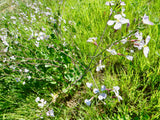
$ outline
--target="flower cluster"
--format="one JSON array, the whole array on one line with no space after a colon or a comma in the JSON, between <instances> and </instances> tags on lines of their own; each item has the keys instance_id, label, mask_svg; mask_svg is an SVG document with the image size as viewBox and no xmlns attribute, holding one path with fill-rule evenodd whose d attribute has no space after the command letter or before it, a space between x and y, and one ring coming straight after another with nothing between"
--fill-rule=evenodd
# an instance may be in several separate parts
<instances>
[{"instance_id":1,"label":"flower cluster","mask_svg":"<svg viewBox=\"0 0 160 120\"><path fill-rule=\"evenodd\" d=\"M129 30L129 34L126 36L122 37L122 39L113 41L113 42L109 47L102 50L104 52L99 52L102 54L94 55L95 56L102 55L105 51L109 52L112 55L117 55L122 56L131 61L133 60L133 52L134 54L137 47L139 51L140 50L143 49L144 56L147 58L149 53L149 47L147 46L150 40L151 39L149 35L148 35L144 41L141 31L140 33L138 28L135 30ZM126 30L127 32L130 26L130 22L129 19L126 19L125 10L124 6L127 5L122 1L121 0L118 2L117 2L112 1L104 3L109 6L110 6L110 19L111 17L112 18L111 14L115 14L114 17L115 20L111 20L109 19L107 22L107 25L110 26L114 25L114 31L115 33L120 29L122 28L123 24L127 24ZM84 103L85 102L89 107L91 105L91 101L97 96L97 97L100 101L102 101L107 98L107 93L105 93L105 90L107 90L109 94L110 90L111 91L115 93L115 97L118 98L118 101L123 100L121 96L119 94L120 87L118 86L114 86L113 89L107 89L103 84L101 87L101 92L98 88L94 88L93 91L93 92L96 96L94 96L89 99L85 99ZM98 45L97 41L96 43L97 37L91 37L86 41L92 43L97 46L96 51L98 47L101 51L102 47L106 47L105 46L100 44L102 40L102 36L101 39L101 40ZM113 47L120 44L121 45L125 46L126 43L130 44L130 48L124 48L124 53L120 53L116 51L118 50L113 48ZM154 23L150 21L148 16L145 13L142 19L141 24L143 27L144 25L145 24L150 25L154 25ZM99 64L96 64L96 71L98 72L104 69L106 65L102 65L102 61L104 62L104 59L101 58L102 60L99 61ZM114 10L112 6L117 6L119 5L121 7L117 13L115 9ZM86 84L88 88L92 89L93 84L87 82ZM92 77L95 83L95 81L92 74ZM92 58L92 61L96 59Z\"/></svg>"},{"instance_id":2,"label":"flower cluster","mask_svg":"<svg viewBox=\"0 0 160 120\"><path fill-rule=\"evenodd\" d=\"M34 100L39 104L37 105L41 108L45 107L43 106L48 102L43 99L40 99L40 97L38 97Z\"/></svg>"},{"instance_id":3,"label":"flower cluster","mask_svg":"<svg viewBox=\"0 0 160 120\"><path fill-rule=\"evenodd\" d=\"M92 101L94 97L98 96L98 99L104 103L105 105L106 103L102 100L105 100L107 97L107 93L104 92L107 91L109 95L109 91L113 91L114 92L116 96L114 97L117 97L119 101L122 100L123 100L121 96L119 94L119 88L120 90L119 86L112 87L114 88L112 89L107 89L105 85L102 85L101 88L101 90L97 89L99 88L95 88L94 87L93 92L96 96L94 96L89 99L85 99L85 101L84 101L87 106L90 106L91 105L91 101ZM87 81L86 86L91 89L93 85L92 83L88 83Z\"/></svg>"}]
</instances>

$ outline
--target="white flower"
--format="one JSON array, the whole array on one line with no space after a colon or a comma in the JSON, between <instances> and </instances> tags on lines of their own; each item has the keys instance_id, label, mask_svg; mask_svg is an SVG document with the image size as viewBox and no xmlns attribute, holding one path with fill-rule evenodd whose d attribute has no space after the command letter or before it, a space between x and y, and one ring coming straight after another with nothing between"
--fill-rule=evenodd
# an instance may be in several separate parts
<instances>
[{"instance_id":1,"label":"white flower","mask_svg":"<svg viewBox=\"0 0 160 120\"><path fill-rule=\"evenodd\" d=\"M127 42L127 38L123 39L122 38L121 43L124 44Z\"/></svg>"},{"instance_id":2,"label":"white flower","mask_svg":"<svg viewBox=\"0 0 160 120\"><path fill-rule=\"evenodd\" d=\"M143 52L146 58L148 57L149 49L149 47L147 45L150 40L150 36L148 35L146 39L146 42L143 46Z\"/></svg>"},{"instance_id":3,"label":"white flower","mask_svg":"<svg viewBox=\"0 0 160 120\"><path fill-rule=\"evenodd\" d=\"M143 23L146 24L150 25L154 25L154 23L150 21L149 22L149 18L150 17L146 16L146 13L143 17Z\"/></svg>"},{"instance_id":4,"label":"white flower","mask_svg":"<svg viewBox=\"0 0 160 120\"><path fill-rule=\"evenodd\" d=\"M90 106L91 102L91 101L87 99L86 98L84 102L88 105L86 106Z\"/></svg>"},{"instance_id":5,"label":"white flower","mask_svg":"<svg viewBox=\"0 0 160 120\"><path fill-rule=\"evenodd\" d=\"M117 51L116 53L115 49L107 49L107 51L111 53L113 55L117 55Z\"/></svg>"},{"instance_id":6,"label":"white flower","mask_svg":"<svg viewBox=\"0 0 160 120\"><path fill-rule=\"evenodd\" d=\"M25 74L26 73L30 71L28 69L24 69Z\"/></svg>"},{"instance_id":7,"label":"white flower","mask_svg":"<svg viewBox=\"0 0 160 120\"><path fill-rule=\"evenodd\" d=\"M120 0L120 5L124 6L125 4L126 6L125 2L124 2Z\"/></svg>"},{"instance_id":8,"label":"white flower","mask_svg":"<svg viewBox=\"0 0 160 120\"><path fill-rule=\"evenodd\" d=\"M38 106L42 108L43 108L46 103L47 102L43 100L45 99L41 99L40 102L42 103L38 103Z\"/></svg>"},{"instance_id":9,"label":"white flower","mask_svg":"<svg viewBox=\"0 0 160 120\"><path fill-rule=\"evenodd\" d=\"M120 87L118 86L114 86L113 88L113 92L118 93L119 95L119 91Z\"/></svg>"},{"instance_id":10,"label":"white flower","mask_svg":"<svg viewBox=\"0 0 160 120\"><path fill-rule=\"evenodd\" d=\"M25 81L21 84L25 85Z\"/></svg>"},{"instance_id":11,"label":"white flower","mask_svg":"<svg viewBox=\"0 0 160 120\"><path fill-rule=\"evenodd\" d=\"M39 47L39 43L40 42L36 41L35 46L38 47Z\"/></svg>"},{"instance_id":12,"label":"white flower","mask_svg":"<svg viewBox=\"0 0 160 120\"><path fill-rule=\"evenodd\" d=\"M52 110L47 111L46 114L48 116L55 117L54 114L53 108Z\"/></svg>"},{"instance_id":13,"label":"white flower","mask_svg":"<svg viewBox=\"0 0 160 120\"><path fill-rule=\"evenodd\" d=\"M11 60L15 60L15 57L13 56L10 57Z\"/></svg>"},{"instance_id":14,"label":"white flower","mask_svg":"<svg viewBox=\"0 0 160 120\"><path fill-rule=\"evenodd\" d=\"M127 55L126 57L127 59L132 61L133 60L133 56L131 56Z\"/></svg>"},{"instance_id":15,"label":"white flower","mask_svg":"<svg viewBox=\"0 0 160 120\"><path fill-rule=\"evenodd\" d=\"M120 102L120 100L123 100L121 96L119 94L119 88L120 90L119 86L115 86L113 87L113 91Z\"/></svg>"},{"instance_id":16,"label":"white flower","mask_svg":"<svg viewBox=\"0 0 160 120\"><path fill-rule=\"evenodd\" d=\"M129 19L126 19L121 16L123 15L118 14L113 17L118 20L110 20L106 23L109 25L113 25L115 22L114 29L116 29L117 30L121 28L122 24L124 24L129 23Z\"/></svg>"},{"instance_id":17,"label":"white flower","mask_svg":"<svg viewBox=\"0 0 160 120\"><path fill-rule=\"evenodd\" d=\"M40 101L40 97L37 97L35 100L36 102Z\"/></svg>"},{"instance_id":18,"label":"white flower","mask_svg":"<svg viewBox=\"0 0 160 120\"><path fill-rule=\"evenodd\" d=\"M99 93L99 89L95 88L94 87L93 91L95 94Z\"/></svg>"},{"instance_id":19,"label":"white flower","mask_svg":"<svg viewBox=\"0 0 160 120\"><path fill-rule=\"evenodd\" d=\"M130 50L131 53L134 53L134 50Z\"/></svg>"},{"instance_id":20,"label":"white flower","mask_svg":"<svg viewBox=\"0 0 160 120\"><path fill-rule=\"evenodd\" d=\"M146 58L148 57L149 49L150 48L146 45L148 44L150 40L150 36L148 35L144 43L144 40L142 40L142 37L140 37L138 38L142 41L138 41L134 43L134 47L137 47L140 51L143 47L143 52Z\"/></svg>"},{"instance_id":21,"label":"white flower","mask_svg":"<svg viewBox=\"0 0 160 120\"><path fill-rule=\"evenodd\" d=\"M106 86L104 85L101 86L101 91L102 91L106 90Z\"/></svg>"},{"instance_id":22,"label":"white flower","mask_svg":"<svg viewBox=\"0 0 160 120\"><path fill-rule=\"evenodd\" d=\"M105 65L101 65L101 59L99 63L99 64L96 69L97 73L98 72L104 68L105 68Z\"/></svg>"},{"instance_id":23,"label":"white flower","mask_svg":"<svg viewBox=\"0 0 160 120\"><path fill-rule=\"evenodd\" d=\"M31 76L27 76L28 80L32 79L31 78Z\"/></svg>"},{"instance_id":24,"label":"white flower","mask_svg":"<svg viewBox=\"0 0 160 120\"><path fill-rule=\"evenodd\" d=\"M115 93L116 97L117 97L119 102L121 101L119 100L123 100L121 96L119 94Z\"/></svg>"},{"instance_id":25,"label":"white flower","mask_svg":"<svg viewBox=\"0 0 160 120\"><path fill-rule=\"evenodd\" d=\"M93 43L96 42L97 38L98 37L92 37L88 39L87 42Z\"/></svg>"},{"instance_id":26,"label":"white flower","mask_svg":"<svg viewBox=\"0 0 160 120\"><path fill-rule=\"evenodd\" d=\"M142 31L140 34L138 31L135 33L135 37L140 41L143 39L142 36Z\"/></svg>"},{"instance_id":27,"label":"white flower","mask_svg":"<svg viewBox=\"0 0 160 120\"><path fill-rule=\"evenodd\" d=\"M110 6L108 5L112 6L115 5L114 2L115 1L109 1L108 3L108 1L104 4L106 5ZM123 5L127 5L125 3L120 0L120 5L125 6Z\"/></svg>"},{"instance_id":28,"label":"white flower","mask_svg":"<svg viewBox=\"0 0 160 120\"><path fill-rule=\"evenodd\" d=\"M102 100L106 98L107 96L107 94L103 93L101 93L98 97L99 100Z\"/></svg>"},{"instance_id":29,"label":"white flower","mask_svg":"<svg viewBox=\"0 0 160 120\"><path fill-rule=\"evenodd\" d=\"M86 84L88 88L90 88L94 85L91 83L90 83L87 82Z\"/></svg>"},{"instance_id":30,"label":"white flower","mask_svg":"<svg viewBox=\"0 0 160 120\"><path fill-rule=\"evenodd\" d=\"M114 1L108 1L110 2L106 2L105 5L109 5L113 6L114 5Z\"/></svg>"}]
</instances>

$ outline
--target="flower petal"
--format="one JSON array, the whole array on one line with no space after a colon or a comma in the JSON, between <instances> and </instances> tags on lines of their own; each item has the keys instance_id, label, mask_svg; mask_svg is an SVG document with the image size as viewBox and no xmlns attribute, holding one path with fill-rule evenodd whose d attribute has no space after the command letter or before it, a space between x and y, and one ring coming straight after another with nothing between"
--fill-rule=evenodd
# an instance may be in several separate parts
<instances>
[{"instance_id":1,"label":"flower petal","mask_svg":"<svg viewBox=\"0 0 160 120\"><path fill-rule=\"evenodd\" d=\"M121 18L120 22L123 24L129 23L129 19Z\"/></svg>"},{"instance_id":2,"label":"flower petal","mask_svg":"<svg viewBox=\"0 0 160 120\"><path fill-rule=\"evenodd\" d=\"M133 56L131 56L127 55L126 57L127 59L132 61L133 60Z\"/></svg>"},{"instance_id":3,"label":"flower petal","mask_svg":"<svg viewBox=\"0 0 160 120\"><path fill-rule=\"evenodd\" d=\"M101 93L98 97L99 100L102 100L106 98L107 96L107 94L103 93Z\"/></svg>"},{"instance_id":4,"label":"flower petal","mask_svg":"<svg viewBox=\"0 0 160 120\"><path fill-rule=\"evenodd\" d=\"M104 91L106 88L106 86L104 85L101 86L101 91Z\"/></svg>"},{"instance_id":5,"label":"flower petal","mask_svg":"<svg viewBox=\"0 0 160 120\"><path fill-rule=\"evenodd\" d=\"M90 100L86 99L85 99L84 103L85 102L87 106L90 106L91 102Z\"/></svg>"},{"instance_id":6,"label":"flower petal","mask_svg":"<svg viewBox=\"0 0 160 120\"><path fill-rule=\"evenodd\" d=\"M150 40L150 36L148 35L146 39L146 44L144 45L147 45L148 44Z\"/></svg>"},{"instance_id":7,"label":"flower petal","mask_svg":"<svg viewBox=\"0 0 160 120\"><path fill-rule=\"evenodd\" d=\"M149 49L149 47L147 46L143 48L143 52L146 58L148 57Z\"/></svg>"},{"instance_id":8,"label":"flower petal","mask_svg":"<svg viewBox=\"0 0 160 120\"><path fill-rule=\"evenodd\" d=\"M122 18L122 15L120 14L118 14L113 17L118 20Z\"/></svg>"},{"instance_id":9,"label":"flower petal","mask_svg":"<svg viewBox=\"0 0 160 120\"><path fill-rule=\"evenodd\" d=\"M150 17L146 16L146 13L143 18L143 23L146 24L150 25L154 25L154 23L150 21L149 22L149 18Z\"/></svg>"},{"instance_id":10,"label":"flower petal","mask_svg":"<svg viewBox=\"0 0 160 120\"><path fill-rule=\"evenodd\" d=\"M95 94L99 93L99 89L95 88L94 87L93 91Z\"/></svg>"},{"instance_id":11,"label":"flower petal","mask_svg":"<svg viewBox=\"0 0 160 120\"><path fill-rule=\"evenodd\" d=\"M110 20L106 23L109 25L113 25L115 22L116 21Z\"/></svg>"},{"instance_id":12,"label":"flower petal","mask_svg":"<svg viewBox=\"0 0 160 120\"><path fill-rule=\"evenodd\" d=\"M122 24L120 22L116 22L115 26L114 24L114 29L118 30L119 29L121 28Z\"/></svg>"},{"instance_id":13,"label":"flower petal","mask_svg":"<svg viewBox=\"0 0 160 120\"><path fill-rule=\"evenodd\" d=\"M90 88L94 85L91 83L87 82L86 84L88 88Z\"/></svg>"}]
</instances>

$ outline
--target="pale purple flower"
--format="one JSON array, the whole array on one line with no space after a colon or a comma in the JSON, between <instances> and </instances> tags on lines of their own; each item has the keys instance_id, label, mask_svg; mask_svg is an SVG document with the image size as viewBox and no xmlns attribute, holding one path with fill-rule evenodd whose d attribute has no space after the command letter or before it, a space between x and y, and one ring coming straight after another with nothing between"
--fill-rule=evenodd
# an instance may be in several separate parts
<instances>
[{"instance_id":1,"label":"pale purple flower","mask_svg":"<svg viewBox=\"0 0 160 120\"><path fill-rule=\"evenodd\" d=\"M99 89L95 88L94 87L93 91L95 94L99 93Z\"/></svg>"},{"instance_id":2,"label":"pale purple flower","mask_svg":"<svg viewBox=\"0 0 160 120\"><path fill-rule=\"evenodd\" d=\"M148 57L149 49L150 48L146 45L148 44L150 40L150 36L148 35L145 41L145 43L142 37L142 33L139 35L137 32L135 36L139 39L137 40L141 40L140 41L136 41L134 44L134 47L137 47L140 51L143 47L143 52L146 58Z\"/></svg>"},{"instance_id":3,"label":"pale purple flower","mask_svg":"<svg viewBox=\"0 0 160 120\"><path fill-rule=\"evenodd\" d=\"M84 100L86 101L84 101L88 107L89 106L91 105L91 101L87 99Z\"/></svg>"},{"instance_id":4,"label":"pale purple flower","mask_svg":"<svg viewBox=\"0 0 160 120\"><path fill-rule=\"evenodd\" d=\"M104 85L101 86L101 91L102 91L106 90L106 86Z\"/></svg>"},{"instance_id":5,"label":"pale purple flower","mask_svg":"<svg viewBox=\"0 0 160 120\"><path fill-rule=\"evenodd\" d=\"M110 6L109 5L113 6L114 5L114 1L108 1L104 4L106 5Z\"/></svg>"},{"instance_id":6,"label":"pale purple flower","mask_svg":"<svg viewBox=\"0 0 160 120\"><path fill-rule=\"evenodd\" d=\"M119 95L119 91L120 87L118 86L114 86L113 88L113 92L118 93Z\"/></svg>"},{"instance_id":7,"label":"pale purple flower","mask_svg":"<svg viewBox=\"0 0 160 120\"><path fill-rule=\"evenodd\" d=\"M113 89L113 91L118 99L118 101L123 100L121 96L119 95L119 91L120 87L118 86L114 86Z\"/></svg>"},{"instance_id":8,"label":"pale purple flower","mask_svg":"<svg viewBox=\"0 0 160 120\"><path fill-rule=\"evenodd\" d=\"M144 14L143 19L143 23L146 24L150 25L154 25L154 23L150 21L149 22L149 18L150 17L146 16L146 14Z\"/></svg>"},{"instance_id":9,"label":"pale purple flower","mask_svg":"<svg viewBox=\"0 0 160 120\"><path fill-rule=\"evenodd\" d=\"M101 64L101 60L100 59L99 64L96 69L97 73L98 72L104 68L106 68L104 67L106 66Z\"/></svg>"},{"instance_id":10,"label":"pale purple flower","mask_svg":"<svg viewBox=\"0 0 160 120\"><path fill-rule=\"evenodd\" d=\"M53 109L48 111L46 113L47 116L55 117Z\"/></svg>"},{"instance_id":11,"label":"pale purple flower","mask_svg":"<svg viewBox=\"0 0 160 120\"><path fill-rule=\"evenodd\" d=\"M99 94L98 99L101 100L105 99L107 96L108 95L104 93L100 93L102 94Z\"/></svg>"},{"instance_id":12,"label":"pale purple flower","mask_svg":"<svg viewBox=\"0 0 160 120\"><path fill-rule=\"evenodd\" d=\"M113 25L115 22L114 29L116 30L120 29L123 23L124 24L129 23L129 19L125 19L124 16L123 18L121 14L118 14L113 17L117 20L110 20L106 23L109 25Z\"/></svg>"},{"instance_id":13,"label":"pale purple flower","mask_svg":"<svg viewBox=\"0 0 160 120\"><path fill-rule=\"evenodd\" d=\"M117 51L116 53L115 49L107 49L107 51L111 53L113 55L117 55Z\"/></svg>"},{"instance_id":14,"label":"pale purple flower","mask_svg":"<svg viewBox=\"0 0 160 120\"><path fill-rule=\"evenodd\" d=\"M124 44L127 42L127 38L123 39L122 38L121 43Z\"/></svg>"}]
</instances>

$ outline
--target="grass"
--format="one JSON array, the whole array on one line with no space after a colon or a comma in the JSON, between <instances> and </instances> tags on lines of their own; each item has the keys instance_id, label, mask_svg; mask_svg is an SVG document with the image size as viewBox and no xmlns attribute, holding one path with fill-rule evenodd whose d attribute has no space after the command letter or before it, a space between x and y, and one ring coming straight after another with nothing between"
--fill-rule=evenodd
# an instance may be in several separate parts
<instances>
[{"instance_id":1,"label":"grass","mask_svg":"<svg viewBox=\"0 0 160 120\"><path fill-rule=\"evenodd\" d=\"M101 72L97 73L94 68L91 70L98 87L104 84L107 88L111 88L114 86L119 86L123 101L120 102L116 99L112 99L110 95L107 96L106 102L106 106L96 98L93 99L90 107L84 104L84 99L90 99L94 94L90 89L86 87L85 82L94 82L91 75L89 72L79 81L75 85L71 86L78 77L84 73L85 69L89 64L94 54L96 47L90 43L86 43L87 39L91 37L97 37L97 43L99 42L106 25L110 11L109 6L105 5L105 0L86 0L69 0L63 1L63 4L58 4L60 0L54 1L51 0L47 1L41 1L43 5L34 5L39 7L41 12L50 11L45 9L48 7L52 9L51 16L57 19L60 14L63 19L60 26L56 25L60 22L53 24L49 18L51 18L43 13L34 13L33 9L26 7L26 2L19 2L13 12L9 12L1 13L6 19L0 23L1 28L7 28L7 41L9 45L9 50L5 53L2 51L7 47L3 44L1 44L0 61L1 66L0 71L0 99L0 119L7 119L11 120L18 119L41 119L38 117L42 116L46 119L55 119L59 120L64 119L95 119L99 120L104 119L113 119L118 120L122 119L147 120L155 120L160 118L160 88L159 84L160 76L160 66L159 61L160 55L160 43L159 41L160 29L159 14L160 0L129 0L131 1L123 0L126 4L125 9L126 18L130 19L130 26L128 31L136 29L144 14L148 15L150 20L156 24L153 26L147 26L138 28L143 34L144 39L147 35L151 35L151 39L148 45L150 49L148 58L145 58L142 51L133 50L137 51L133 54L134 60L129 62L125 57L116 55L108 57L103 63L105 65L105 69ZM126 26L124 25L121 30L115 31L112 26L108 26L103 38L100 47L96 53L98 54L102 49L111 44L114 40L118 40L127 35ZM35 46L36 39L35 35L31 40L27 40L33 32L25 28L32 29L36 33L42 31L51 36L46 40L40 40L39 47ZM37 97L44 98L47 102L48 107L39 108L35 100ZM94 60L90 67L93 67L101 59L109 55L109 53L105 52ZM124 48L133 49L129 46L125 45L122 47L116 51L126 55L129 54ZM47 117L45 112L52 108L55 113L55 118ZM52 102L51 92L59 95L56 102ZM17 19L13 21L9 18L14 15ZM14 55L16 57L15 61L8 58ZM15 70L10 69L11 65L17 66ZM77 24L70 25L68 21L73 21ZM36 21L32 20L31 15L35 15ZM30 70L28 73L23 72L25 68ZM67 27L67 31L65 31L63 26ZM43 26L46 30L45 31L41 30ZM7 57L7 62L2 61ZM55 45L48 48L48 45ZM65 93L66 88L70 88ZM19 14L24 12L25 15ZM20 81L16 82L19 77ZM12 22L16 21L16 25ZM14 43L18 40L18 44ZM31 79L27 78L31 75ZM115 8L119 11L121 9ZM66 44L64 46L64 40ZM17 18L22 18L22 20Z\"/></svg>"}]
</instances>

